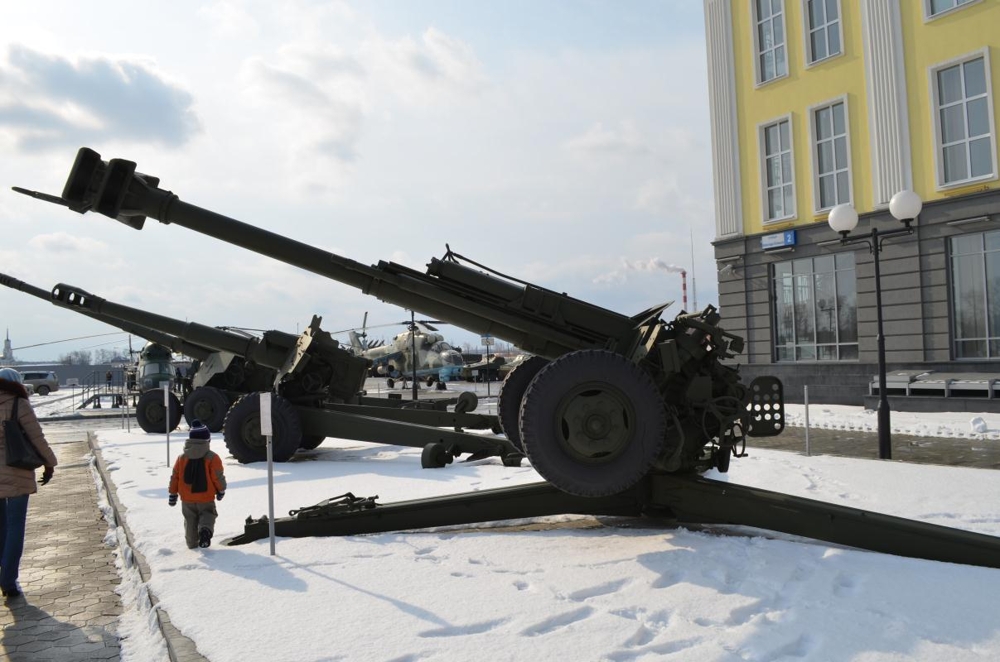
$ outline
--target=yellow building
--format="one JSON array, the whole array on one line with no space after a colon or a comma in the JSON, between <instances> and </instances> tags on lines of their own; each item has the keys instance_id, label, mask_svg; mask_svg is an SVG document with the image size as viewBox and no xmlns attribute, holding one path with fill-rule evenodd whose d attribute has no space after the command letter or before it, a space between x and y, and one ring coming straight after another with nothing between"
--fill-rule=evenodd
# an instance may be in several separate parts
<instances>
[{"instance_id":1,"label":"yellow building","mask_svg":"<svg viewBox=\"0 0 1000 662\"><path fill-rule=\"evenodd\" d=\"M790 401L800 399L804 384L822 401L860 403L877 369L877 320L875 268L879 264L886 359L893 374L886 392L992 398L992 374L1000 378L1000 173L997 155L997 96L1000 92L1000 0L704 0L708 54L720 307L729 328L748 337L747 371L781 375ZM872 235L905 228L890 212L890 200L901 191L914 191L924 203L909 232L882 238L878 258L870 250ZM839 206L838 219L856 214L861 220L848 237L869 237L869 241L845 244L828 223L831 210Z\"/></svg>"}]
</instances>

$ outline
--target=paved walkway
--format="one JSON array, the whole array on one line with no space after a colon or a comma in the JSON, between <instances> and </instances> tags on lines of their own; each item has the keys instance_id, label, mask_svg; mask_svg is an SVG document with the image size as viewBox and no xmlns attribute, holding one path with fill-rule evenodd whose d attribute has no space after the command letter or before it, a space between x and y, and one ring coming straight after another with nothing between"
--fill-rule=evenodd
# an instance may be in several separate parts
<instances>
[{"instance_id":1,"label":"paved walkway","mask_svg":"<svg viewBox=\"0 0 1000 662\"><path fill-rule=\"evenodd\" d=\"M97 494L88 461L90 451L84 430L54 431L47 428L45 433L59 460L54 479L29 499L25 550L21 566L20 582L24 596L6 600L6 609L0 607L0 625L3 629L0 647L5 659L15 662L98 660L119 660L121 654L116 624L123 608L115 590L119 580L114 561L114 549L103 542L109 527L97 506Z\"/></svg>"},{"instance_id":2,"label":"paved walkway","mask_svg":"<svg viewBox=\"0 0 1000 662\"><path fill-rule=\"evenodd\" d=\"M115 563L117 548L104 542L110 528L98 505L98 495L90 465L91 448L85 424L60 425L43 422L44 432L59 460L54 479L30 498L25 546L19 581L24 595L0 603L0 660L16 662L120 660L121 648L117 627L122 611L121 599L116 592L120 579ZM173 627L165 611L157 610L156 615L168 649L170 662L206 662L192 642ZM117 523L128 533L127 523L122 518L113 485L104 480ZM132 556L144 581L148 581L149 571L142 556L134 552ZM98 452L97 467L104 474L103 465Z\"/></svg>"}]
</instances>

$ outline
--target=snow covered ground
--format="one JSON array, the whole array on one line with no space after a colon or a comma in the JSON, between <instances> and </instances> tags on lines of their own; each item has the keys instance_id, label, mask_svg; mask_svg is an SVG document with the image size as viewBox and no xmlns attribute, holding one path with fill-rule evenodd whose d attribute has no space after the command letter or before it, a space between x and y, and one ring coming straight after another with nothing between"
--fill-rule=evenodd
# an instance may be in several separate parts
<instances>
[{"instance_id":1,"label":"snow covered ground","mask_svg":"<svg viewBox=\"0 0 1000 662\"><path fill-rule=\"evenodd\" d=\"M242 546L189 550L184 546L181 511L166 504L169 465L181 448L183 434L173 433L168 457L164 435L122 431L112 418L97 436L138 549L153 572L148 586L175 623L212 662L256 660L767 660L1000 660L1000 570L900 558L745 529L732 535L676 529L604 526L574 517L555 518L545 531L470 528L334 538L278 539L275 557L264 540ZM1000 475L996 471L817 456L752 449L749 457L734 461L729 474L710 477L1000 536ZM279 515L347 491L391 501L539 481L531 467L506 468L496 459L454 464L442 470L421 470L418 449L332 439L275 468L275 511ZM267 513L266 465L241 465L228 457L224 464L231 487L220 505L216 541L242 532L245 517ZM903 433L1000 438L1000 416L987 414L893 414L893 427ZM133 614L122 622L124 659L146 661L162 657L162 645L148 632L149 619ZM812 406L810 425L848 429L873 429L873 415L859 407ZM796 424L804 412L788 406L789 424ZM226 457L221 434L215 434L212 447ZM45 411L44 398L35 397L36 408ZM135 594L134 577L125 588Z\"/></svg>"}]
</instances>

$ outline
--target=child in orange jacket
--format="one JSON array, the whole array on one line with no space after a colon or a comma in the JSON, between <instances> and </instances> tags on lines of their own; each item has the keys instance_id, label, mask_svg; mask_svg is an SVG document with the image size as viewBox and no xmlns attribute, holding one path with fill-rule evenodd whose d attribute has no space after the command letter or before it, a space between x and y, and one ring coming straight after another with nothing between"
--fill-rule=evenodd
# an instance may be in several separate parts
<instances>
[{"instance_id":1,"label":"child in orange jacket","mask_svg":"<svg viewBox=\"0 0 1000 662\"><path fill-rule=\"evenodd\" d=\"M182 503L182 511L185 522L185 535L187 546L192 549L209 547L214 533L214 526L218 515L215 500L222 501L227 486L220 457L208 448L212 432L196 418L191 423L188 440L186 441L183 454L178 457L174 465L169 485L169 506L175 506L179 495Z\"/></svg>"}]
</instances>

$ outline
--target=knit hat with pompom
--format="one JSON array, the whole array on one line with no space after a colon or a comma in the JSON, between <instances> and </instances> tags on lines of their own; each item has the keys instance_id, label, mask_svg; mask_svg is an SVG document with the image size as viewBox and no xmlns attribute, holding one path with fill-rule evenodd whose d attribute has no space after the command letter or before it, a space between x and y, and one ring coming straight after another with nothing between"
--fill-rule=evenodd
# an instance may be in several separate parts
<instances>
[{"instance_id":1,"label":"knit hat with pompom","mask_svg":"<svg viewBox=\"0 0 1000 662\"><path fill-rule=\"evenodd\" d=\"M211 440L211 432L200 420L196 419L191 421L190 425L189 438L197 440Z\"/></svg>"}]
</instances>

